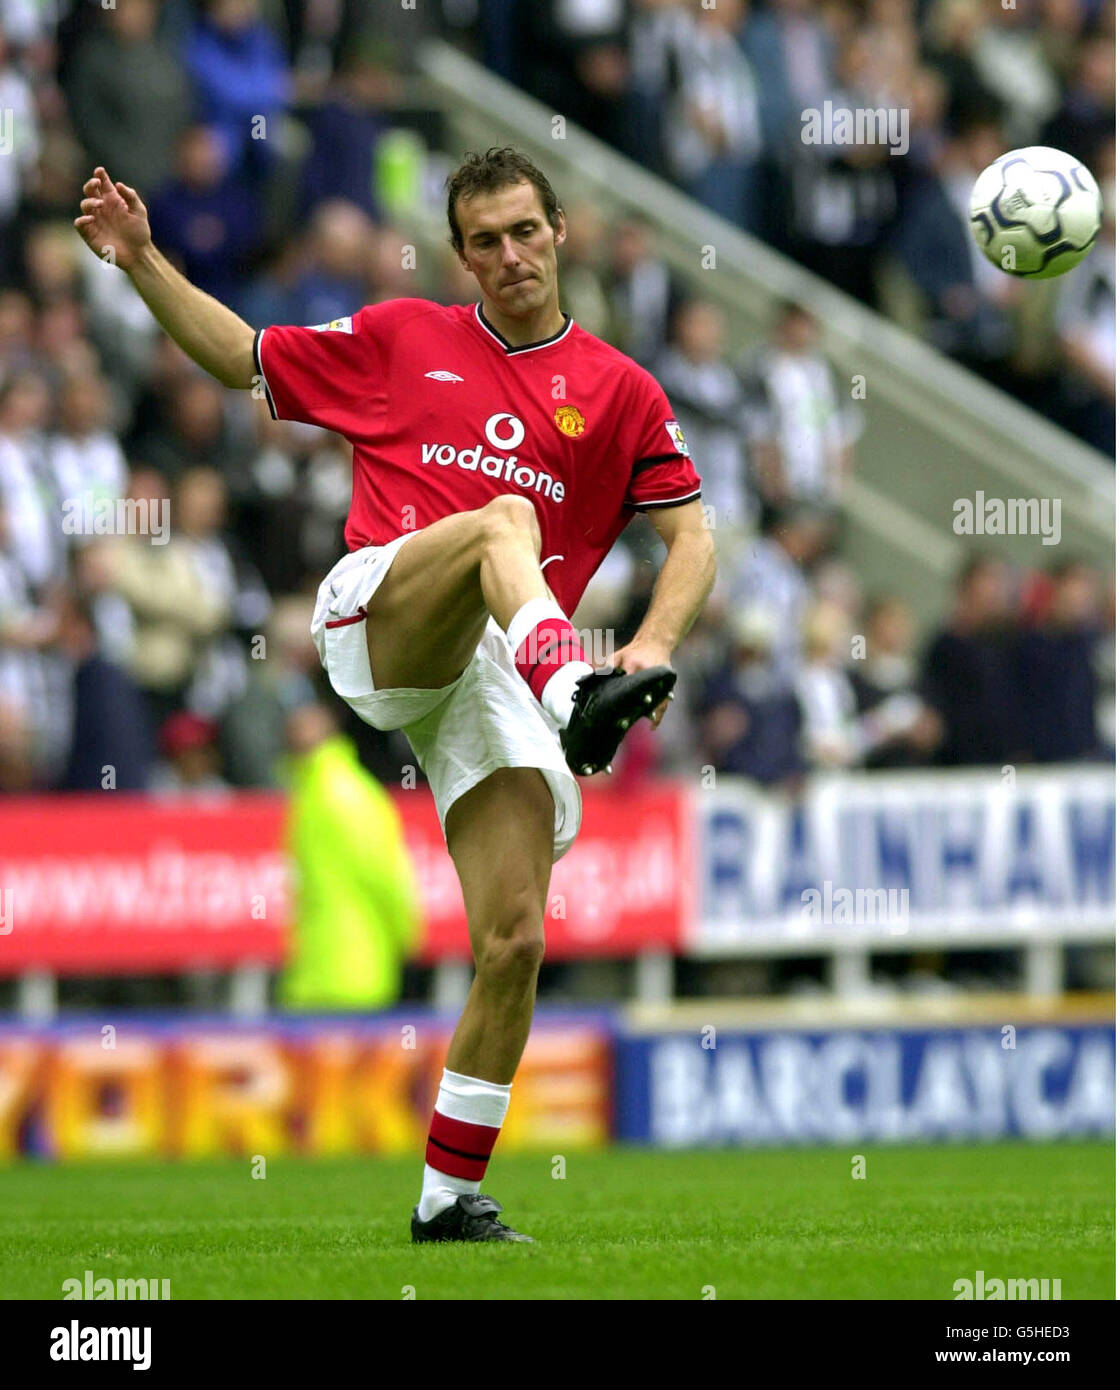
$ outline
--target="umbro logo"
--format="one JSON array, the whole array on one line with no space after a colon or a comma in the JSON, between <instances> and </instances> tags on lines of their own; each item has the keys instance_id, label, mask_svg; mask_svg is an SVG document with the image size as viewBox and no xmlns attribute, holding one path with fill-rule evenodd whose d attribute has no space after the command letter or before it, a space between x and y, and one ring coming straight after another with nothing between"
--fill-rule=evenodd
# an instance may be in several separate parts
<instances>
[{"instance_id":1,"label":"umbro logo","mask_svg":"<svg viewBox=\"0 0 1120 1390\"><path fill-rule=\"evenodd\" d=\"M452 372L441 370L425 372L426 377L440 381L453 382L462 382L464 379Z\"/></svg>"}]
</instances>

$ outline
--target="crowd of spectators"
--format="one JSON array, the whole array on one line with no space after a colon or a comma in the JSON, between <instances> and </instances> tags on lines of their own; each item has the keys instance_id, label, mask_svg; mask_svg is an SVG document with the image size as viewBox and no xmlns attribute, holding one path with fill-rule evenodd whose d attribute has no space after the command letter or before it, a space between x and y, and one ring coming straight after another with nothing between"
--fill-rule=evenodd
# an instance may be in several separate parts
<instances>
[{"instance_id":1,"label":"crowd of spectators","mask_svg":"<svg viewBox=\"0 0 1120 1390\"><path fill-rule=\"evenodd\" d=\"M121 0L50 8L0 0L0 112L15 112L10 150L0 157L0 791L130 789L200 797L281 784L289 716L325 693L308 627L315 586L342 552L351 468L346 441L318 429L274 421L252 394L223 391L161 333L123 275L86 249L71 228L81 184L96 163L142 190L158 244L198 283L254 322L320 323L398 294L471 303L478 290L450 252L404 266L379 153L393 133L399 75L393 54L363 39L360 4L266 6L258 0ZM682 695L656 737L643 723L628 738L615 780L657 771L736 773L794 793L808 769L1067 760L1108 756L1112 589L1100 574L1074 561L1042 576L978 556L962 572L950 617L924 650L909 608L895 594L865 594L835 550L859 428L817 346L818 324L801 306L782 305L767 339L733 357L719 305L689 298L658 257L652 229L639 218L606 224L597 208L571 203L560 277L565 303L579 322L646 364L664 384L700 465L722 552L720 587L679 653ZM525 10L487 3L538 28L532 84L583 83L581 119L603 123L631 88L651 141L671 110L653 76L673 50L667 35L694 26L689 42L710 67L718 108L750 119L749 134L723 139L707 117L658 165L715 204L766 207L783 123L813 73L828 79L842 36L882 66L913 26L912 5L869 4L849 33L840 21L855 5L747 7L726 1L687 20L681 5L635 5L611 58L556 38L562 20L597 8L541 4ZM576 621L610 630L621 647L641 620L655 572L650 530L635 522L606 561ZM1080 6L1044 6L1069 43L1039 48L1037 73L1060 61L1079 73L1102 60ZM1098 370L1105 302L1083 289L1062 330L1087 383ZM1042 93L1015 103L1016 136L1034 119L1066 120L1065 145L1086 153L1095 137L1088 96L1050 112ZM392 783L413 760L404 738L349 721L368 767ZM965 100L973 67L944 6L926 16L951 35L938 88L947 110ZM755 71L779 73L789 89L745 99ZM673 91L682 123L709 87ZM1030 52L1052 30L1032 24L1019 34ZM930 179L949 145L927 140ZM999 51L982 72L1001 72Z\"/></svg>"},{"instance_id":2,"label":"crowd of spectators","mask_svg":"<svg viewBox=\"0 0 1120 1390\"><path fill-rule=\"evenodd\" d=\"M485 0L473 19L476 49L493 69L678 185L729 221L775 245L827 280L899 321L1111 455L1115 425L1114 271L1115 47L1113 0L799 0L580 0ZM1060 292L1022 284L986 263L969 233L968 200L976 175L1002 152L1035 144L1058 147L1086 163L1100 182L1109 221L1087 268ZM812 112L830 129L827 112L879 110L906 114L905 138L900 125L883 143L813 142Z\"/></svg>"}]
</instances>

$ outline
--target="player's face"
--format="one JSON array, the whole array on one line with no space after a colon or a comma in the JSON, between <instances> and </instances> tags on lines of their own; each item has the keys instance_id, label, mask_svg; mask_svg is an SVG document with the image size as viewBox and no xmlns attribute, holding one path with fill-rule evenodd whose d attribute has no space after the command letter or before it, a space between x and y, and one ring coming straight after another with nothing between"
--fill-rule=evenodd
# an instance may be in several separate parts
<instances>
[{"instance_id":1,"label":"player's face","mask_svg":"<svg viewBox=\"0 0 1120 1390\"><path fill-rule=\"evenodd\" d=\"M529 183L520 183L490 194L459 201L456 213L463 238L462 265L476 276L483 294L511 318L535 314L557 297L557 268L556 247L562 243L566 235L562 213L555 232L547 220L536 189Z\"/></svg>"}]
</instances>

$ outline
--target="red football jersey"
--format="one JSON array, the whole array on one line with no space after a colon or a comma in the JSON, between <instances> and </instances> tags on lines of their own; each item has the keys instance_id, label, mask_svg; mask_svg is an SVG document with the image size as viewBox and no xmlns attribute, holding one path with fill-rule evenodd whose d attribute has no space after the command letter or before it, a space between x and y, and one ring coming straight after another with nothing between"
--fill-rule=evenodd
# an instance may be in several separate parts
<instances>
[{"instance_id":1,"label":"red football jersey","mask_svg":"<svg viewBox=\"0 0 1120 1390\"><path fill-rule=\"evenodd\" d=\"M679 505L700 497L700 481L664 392L648 372L565 316L564 327L540 343L512 347L486 320L480 305L448 307L420 299L399 299L365 307L354 316L316 327L270 326L255 335L256 362L273 417L310 423L340 433L353 444L353 492L345 535L349 550L386 543L407 530L424 528L444 516L481 507L494 496L509 493L529 497L535 505L542 536L541 568L562 609L570 616L599 564L636 511Z\"/></svg>"}]
</instances>

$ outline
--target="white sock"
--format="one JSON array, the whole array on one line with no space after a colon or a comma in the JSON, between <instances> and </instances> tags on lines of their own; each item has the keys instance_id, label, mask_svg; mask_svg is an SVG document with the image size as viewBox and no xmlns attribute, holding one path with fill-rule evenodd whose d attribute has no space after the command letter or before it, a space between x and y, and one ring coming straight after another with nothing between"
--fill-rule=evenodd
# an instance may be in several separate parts
<instances>
[{"instance_id":1,"label":"white sock","mask_svg":"<svg viewBox=\"0 0 1120 1390\"><path fill-rule=\"evenodd\" d=\"M512 1084L504 1085L462 1075L444 1068L434 1108L437 1112L453 1120L500 1129L508 1109ZM459 1195L479 1193L482 1181L456 1177L438 1170L426 1163L424 1167L421 1197L419 1203L419 1219L426 1222L454 1203Z\"/></svg>"},{"instance_id":2,"label":"white sock","mask_svg":"<svg viewBox=\"0 0 1120 1390\"><path fill-rule=\"evenodd\" d=\"M562 728L567 728L572 712L572 703L578 682L586 676L593 673L594 668L586 661L573 660L558 668L545 684L541 692L540 703ZM569 621L559 604L550 598L540 597L528 600L515 614L505 634L515 656L523 642L541 621L553 617Z\"/></svg>"},{"instance_id":3,"label":"white sock","mask_svg":"<svg viewBox=\"0 0 1120 1390\"><path fill-rule=\"evenodd\" d=\"M422 1191L419 1203L419 1220L426 1222L453 1204L461 1194L475 1195L481 1190L481 1182L458 1178L440 1172L425 1163L423 1171Z\"/></svg>"}]
</instances>

